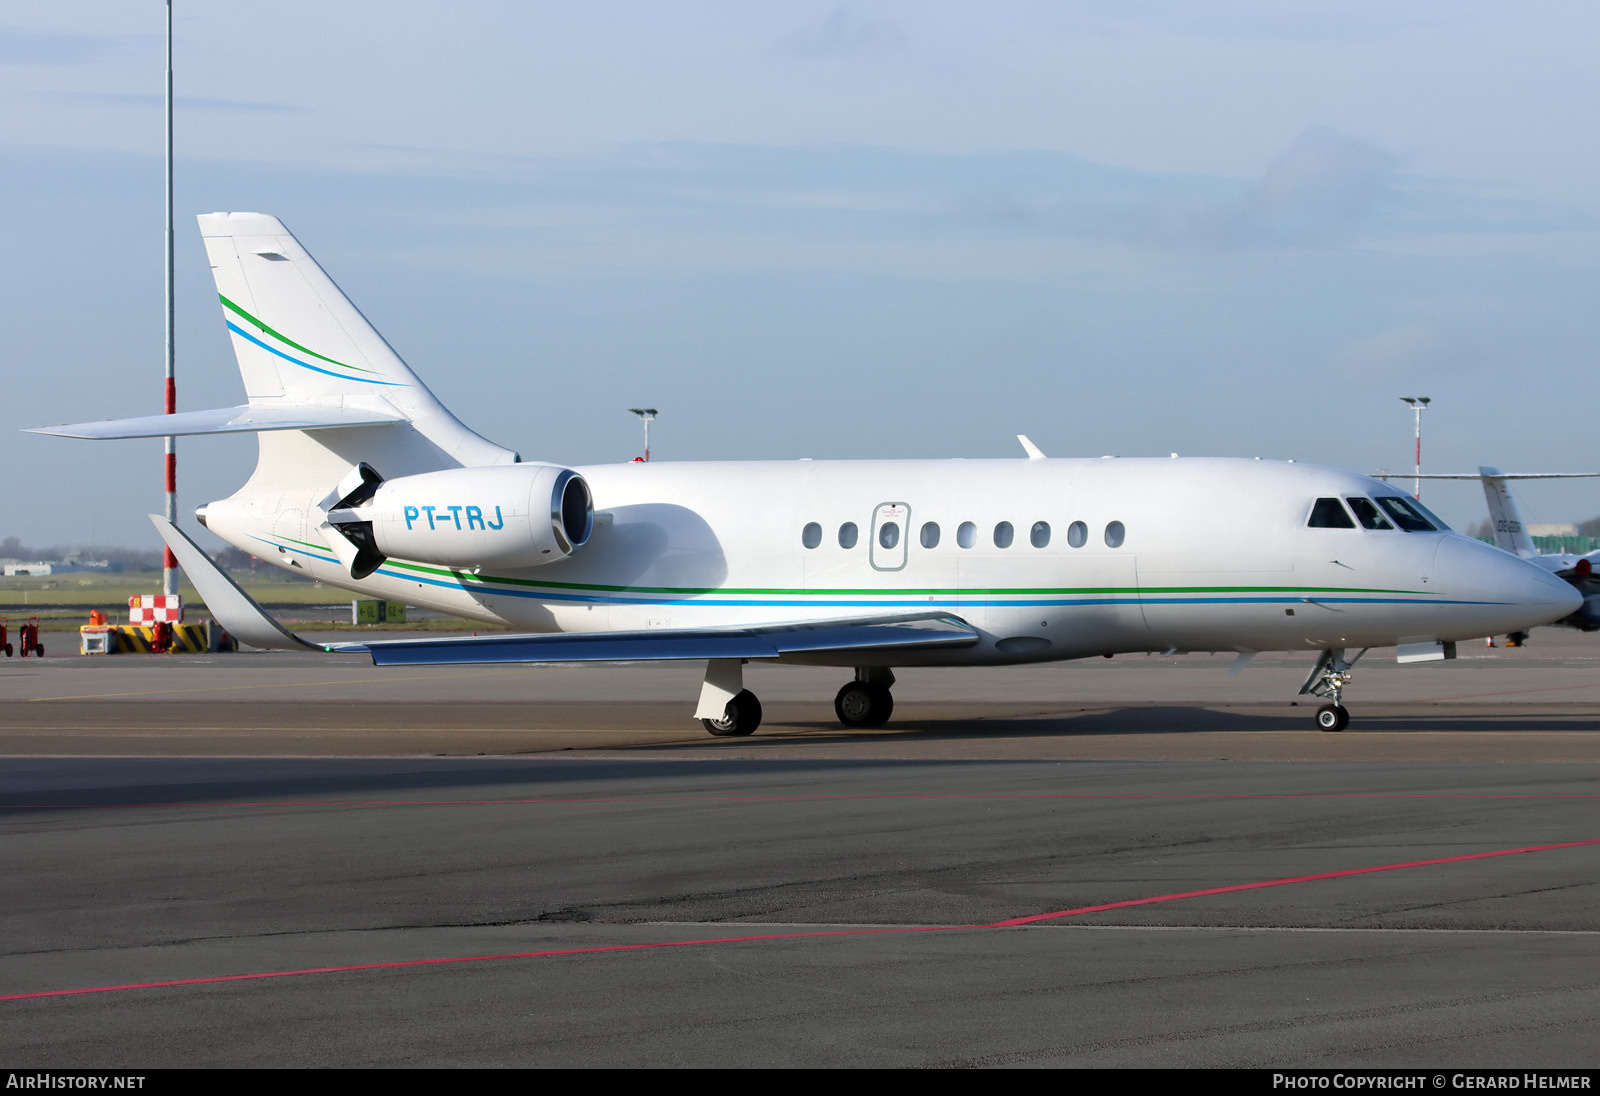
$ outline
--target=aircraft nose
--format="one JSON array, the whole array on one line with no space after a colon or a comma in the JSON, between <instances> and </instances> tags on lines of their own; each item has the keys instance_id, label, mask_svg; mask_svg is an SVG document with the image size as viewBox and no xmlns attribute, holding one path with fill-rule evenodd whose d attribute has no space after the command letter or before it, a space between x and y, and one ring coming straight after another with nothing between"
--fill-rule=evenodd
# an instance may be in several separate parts
<instances>
[{"instance_id":1,"label":"aircraft nose","mask_svg":"<svg viewBox=\"0 0 1600 1096\"><path fill-rule=\"evenodd\" d=\"M1446 536L1435 557L1435 589L1455 601L1471 604L1482 618L1484 634L1518 631L1557 621L1577 611L1583 604L1583 596L1570 584L1535 565L1499 549L1464 537Z\"/></svg>"}]
</instances>

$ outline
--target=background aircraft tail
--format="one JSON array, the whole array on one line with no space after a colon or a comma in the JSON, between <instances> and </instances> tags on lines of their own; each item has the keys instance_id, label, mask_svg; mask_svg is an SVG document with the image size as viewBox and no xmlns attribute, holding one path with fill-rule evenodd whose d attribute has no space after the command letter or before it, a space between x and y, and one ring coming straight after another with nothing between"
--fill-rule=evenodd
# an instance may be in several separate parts
<instances>
[{"instance_id":1,"label":"background aircraft tail","mask_svg":"<svg viewBox=\"0 0 1600 1096\"><path fill-rule=\"evenodd\" d=\"M1490 519L1497 547L1529 560L1538 554L1517 503L1507 486L1506 479L1498 468L1480 466L1479 471L1486 497Z\"/></svg>"}]
</instances>

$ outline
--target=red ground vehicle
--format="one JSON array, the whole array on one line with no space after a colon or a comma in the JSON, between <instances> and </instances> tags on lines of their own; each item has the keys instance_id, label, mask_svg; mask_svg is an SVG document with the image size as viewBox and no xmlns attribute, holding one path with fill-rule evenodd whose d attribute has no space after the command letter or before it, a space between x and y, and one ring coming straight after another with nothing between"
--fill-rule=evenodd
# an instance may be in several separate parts
<instances>
[{"instance_id":1,"label":"red ground vehicle","mask_svg":"<svg viewBox=\"0 0 1600 1096\"><path fill-rule=\"evenodd\" d=\"M13 647L7 640L7 630L8 618L0 617L0 649L2 649L6 657L12 657L13 653Z\"/></svg>"},{"instance_id":2,"label":"red ground vehicle","mask_svg":"<svg viewBox=\"0 0 1600 1096\"><path fill-rule=\"evenodd\" d=\"M21 648L21 657L28 657L30 652L40 657L44 655L44 649L39 640L39 617L30 617L18 630L18 641ZM11 650L11 646L8 642L5 646L6 653L9 657Z\"/></svg>"}]
</instances>

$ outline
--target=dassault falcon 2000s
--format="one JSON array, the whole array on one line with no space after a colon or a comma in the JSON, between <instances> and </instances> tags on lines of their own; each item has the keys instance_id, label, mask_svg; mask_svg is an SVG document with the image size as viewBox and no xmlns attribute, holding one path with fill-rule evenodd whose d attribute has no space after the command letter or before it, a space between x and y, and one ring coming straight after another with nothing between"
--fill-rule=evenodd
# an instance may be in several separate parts
<instances>
[{"instance_id":1,"label":"dassault falcon 2000s","mask_svg":"<svg viewBox=\"0 0 1600 1096\"><path fill-rule=\"evenodd\" d=\"M1301 691L1325 698L1316 723L1337 731L1349 720L1340 696L1365 649L1396 646L1401 662L1453 657L1455 641L1526 629L1571 615L1582 600L1569 584L1518 558L1455 533L1393 488L1359 474L1293 463L1219 459L1047 459L1026 441L1027 459L644 463L575 467L528 461L472 432L448 412L274 216L223 212L198 217L249 402L237 407L43 429L66 437L115 438L255 432L260 445L256 471L235 495L198 508L199 522L231 544L283 567L369 597L398 600L513 629L512 634L311 645L272 620L171 523L153 519L214 615L235 636L251 646L368 653L378 665L681 659L707 663L696 716L713 735L748 735L760 724L760 704L741 682L747 660L837 666L854 671L834 699L839 720L850 727L882 726L892 710L893 667L1023 663L1137 652L1234 651L1241 667L1257 651L1302 649L1319 655Z\"/></svg>"}]
</instances>

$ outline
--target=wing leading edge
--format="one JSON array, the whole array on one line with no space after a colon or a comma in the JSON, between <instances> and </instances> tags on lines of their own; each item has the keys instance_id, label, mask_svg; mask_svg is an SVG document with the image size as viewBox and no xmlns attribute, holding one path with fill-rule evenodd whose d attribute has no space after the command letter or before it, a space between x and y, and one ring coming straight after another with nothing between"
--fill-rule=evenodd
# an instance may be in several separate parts
<instances>
[{"instance_id":1,"label":"wing leading edge","mask_svg":"<svg viewBox=\"0 0 1600 1096\"><path fill-rule=\"evenodd\" d=\"M249 645L271 649L318 650L331 653L367 653L377 665L475 664L496 663L729 659L774 659L790 653L833 651L967 647L978 643L979 632L956 615L934 612L707 628L458 637L422 637L360 643L312 644L284 628L229 578L183 532L158 514L150 517L222 628Z\"/></svg>"},{"instance_id":2,"label":"wing leading edge","mask_svg":"<svg viewBox=\"0 0 1600 1096\"><path fill-rule=\"evenodd\" d=\"M773 659L789 653L899 648L966 647L978 642L978 632L959 617L938 613L851 618L716 628L643 630L589 633L521 634L474 637L422 638L339 645L338 650L368 652L376 665L722 659Z\"/></svg>"}]
</instances>

